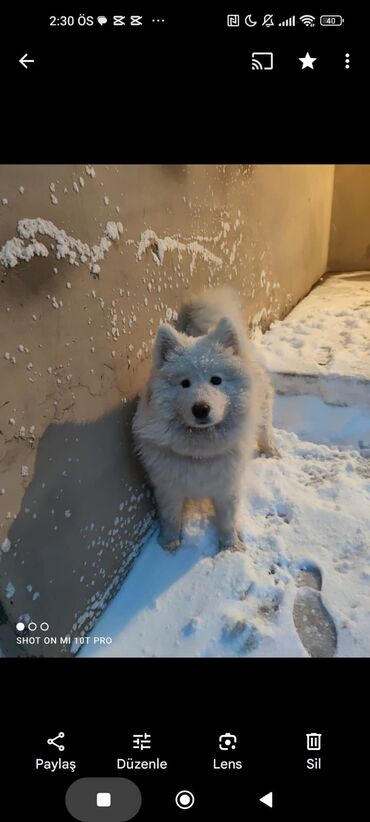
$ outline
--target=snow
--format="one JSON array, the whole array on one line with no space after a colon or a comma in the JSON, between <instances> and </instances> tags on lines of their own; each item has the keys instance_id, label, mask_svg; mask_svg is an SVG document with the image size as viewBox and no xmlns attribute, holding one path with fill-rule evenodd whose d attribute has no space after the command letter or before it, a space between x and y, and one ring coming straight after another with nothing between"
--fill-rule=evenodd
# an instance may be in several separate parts
<instances>
[{"instance_id":1,"label":"snow","mask_svg":"<svg viewBox=\"0 0 370 822\"><path fill-rule=\"evenodd\" d=\"M78 260L83 263L89 261L92 268L97 261L102 261L112 245L111 240L118 240L123 231L123 227L121 222L116 223L111 221L106 224L103 236L99 239L98 244L91 246L77 238L68 235L64 230L59 228L52 222L39 217L34 219L25 218L17 222L17 236L7 240L0 250L0 264L6 268L15 266L21 261L29 261L35 256L49 257L49 250L45 245L36 240L36 235L41 235L54 240L56 244L55 255L57 259L67 259L71 265L78 265ZM31 240L26 246L24 240Z\"/></svg>"},{"instance_id":2,"label":"snow","mask_svg":"<svg viewBox=\"0 0 370 822\"><path fill-rule=\"evenodd\" d=\"M8 537L2 542L1 549L4 553L9 551L11 547L11 542Z\"/></svg>"},{"instance_id":3,"label":"snow","mask_svg":"<svg viewBox=\"0 0 370 822\"><path fill-rule=\"evenodd\" d=\"M6 267L14 267L21 259L27 262L35 256L48 256L48 251L45 245L36 241L32 242L25 246L23 240L17 237L15 237L10 240L8 240L0 250L0 263Z\"/></svg>"},{"instance_id":4,"label":"snow","mask_svg":"<svg viewBox=\"0 0 370 822\"><path fill-rule=\"evenodd\" d=\"M123 226L121 222L114 222L111 221L107 222L105 232L109 239L113 241L118 241L120 236L123 232Z\"/></svg>"},{"instance_id":5,"label":"snow","mask_svg":"<svg viewBox=\"0 0 370 822\"><path fill-rule=\"evenodd\" d=\"M14 595L16 590L12 582L10 580L5 587L5 595L7 599L11 599Z\"/></svg>"},{"instance_id":6,"label":"snow","mask_svg":"<svg viewBox=\"0 0 370 822\"><path fill-rule=\"evenodd\" d=\"M152 229L146 229L141 235L137 251L137 260L141 260L148 249L151 249L153 258L157 265L163 265L164 257L165 253L177 251L180 259L182 252L189 254L192 258L190 269L194 270L196 259L199 255L208 265L213 265L219 268L223 266L223 260L211 252L203 245L196 241L184 243L175 238L167 236L160 239Z\"/></svg>"},{"instance_id":7,"label":"snow","mask_svg":"<svg viewBox=\"0 0 370 822\"><path fill-rule=\"evenodd\" d=\"M370 276L360 272L327 278L281 322L275 323L264 336L256 334L256 343L275 376L291 371L292 376L320 373L323 381L341 377L340 404L327 404L319 391L300 393L300 382L290 384L289 393L277 393L274 412L275 439L282 458L273 460L257 455L246 471L239 526L246 547L244 552L218 552L215 524L207 511L192 509L185 523L182 546L174 555L161 550L156 533L150 537L119 591L93 629L91 636L111 636L113 644L105 646L84 645L79 656L247 657L308 657L299 623L317 625L324 635L314 637L324 653L331 653L332 636L326 632L325 613L334 621L337 638L336 656L370 656L370 443L369 336ZM302 566L313 566L314 584L298 582ZM353 401L355 381L362 382L361 402ZM322 601L323 611L315 616L314 608Z\"/></svg>"},{"instance_id":8,"label":"snow","mask_svg":"<svg viewBox=\"0 0 370 822\"><path fill-rule=\"evenodd\" d=\"M325 404L316 397L316 420L322 442L318 444L283 429L276 430L276 440L283 457L279 461L256 457L246 483L241 522L246 553L217 553L215 526L194 515L186 525L182 548L173 556L159 548L156 535L151 537L119 592L95 627L93 636L113 636L112 646L100 651L100 655L127 656L306 656L295 630L292 615L296 592L296 571L301 561L312 560L321 568L323 579L323 600L334 619L338 629L338 656L370 656L370 635L364 630L370 619L370 547L367 535L370 530L370 464L350 444L343 449L323 443L332 441L332 429ZM289 402L295 398L277 398L275 418L286 419ZM342 434L341 408L334 408L333 413L335 426ZM311 412L312 397L301 397L301 411ZM90 645L80 653L87 656L97 652ZM355 408L353 418L357 420L360 410ZM288 415L287 428L292 426Z\"/></svg>"},{"instance_id":9,"label":"snow","mask_svg":"<svg viewBox=\"0 0 370 822\"><path fill-rule=\"evenodd\" d=\"M268 334L262 335L260 330L255 331L255 338L263 350L269 370L277 372L292 372L312 375L349 376L370 379L370 272L350 272L328 277L291 311L287 318L273 323Z\"/></svg>"}]
</instances>

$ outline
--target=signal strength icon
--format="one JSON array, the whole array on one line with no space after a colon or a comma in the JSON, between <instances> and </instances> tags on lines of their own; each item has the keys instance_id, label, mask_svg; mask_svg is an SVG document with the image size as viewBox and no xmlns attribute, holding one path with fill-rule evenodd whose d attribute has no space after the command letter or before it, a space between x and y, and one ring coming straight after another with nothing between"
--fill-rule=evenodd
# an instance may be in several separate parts
<instances>
[{"instance_id":1,"label":"signal strength icon","mask_svg":"<svg viewBox=\"0 0 370 822\"><path fill-rule=\"evenodd\" d=\"M296 21L295 15L291 17L290 17L283 21L278 24L280 27L295 26L295 19Z\"/></svg>"},{"instance_id":2,"label":"signal strength icon","mask_svg":"<svg viewBox=\"0 0 370 822\"><path fill-rule=\"evenodd\" d=\"M315 17L311 15L302 15L299 19L305 26L312 27L315 25Z\"/></svg>"}]
</instances>

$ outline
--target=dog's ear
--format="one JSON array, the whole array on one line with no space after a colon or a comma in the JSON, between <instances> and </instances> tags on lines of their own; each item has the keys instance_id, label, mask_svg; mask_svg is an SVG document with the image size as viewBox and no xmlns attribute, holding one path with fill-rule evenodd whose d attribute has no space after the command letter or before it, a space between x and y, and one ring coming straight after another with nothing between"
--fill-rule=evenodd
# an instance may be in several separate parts
<instances>
[{"instance_id":1,"label":"dog's ear","mask_svg":"<svg viewBox=\"0 0 370 822\"><path fill-rule=\"evenodd\" d=\"M229 318L223 317L218 323L211 335L225 348L231 348L234 354L239 354L240 350L240 342L237 330Z\"/></svg>"},{"instance_id":2,"label":"dog's ear","mask_svg":"<svg viewBox=\"0 0 370 822\"><path fill-rule=\"evenodd\" d=\"M162 324L158 330L153 351L153 359L156 367L160 368L167 359L170 352L181 347L180 338L176 330L167 324Z\"/></svg>"}]
</instances>

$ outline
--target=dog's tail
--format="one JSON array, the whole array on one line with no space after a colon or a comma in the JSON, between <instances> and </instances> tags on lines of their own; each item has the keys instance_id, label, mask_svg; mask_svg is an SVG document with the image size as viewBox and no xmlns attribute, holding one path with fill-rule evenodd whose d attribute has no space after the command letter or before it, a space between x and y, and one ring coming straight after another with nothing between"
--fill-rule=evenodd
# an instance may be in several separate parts
<instances>
[{"instance_id":1,"label":"dog's tail","mask_svg":"<svg viewBox=\"0 0 370 822\"><path fill-rule=\"evenodd\" d=\"M206 293L192 298L185 304L181 308L176 326L178 330L183 332L191 336L199 336L207 334L218 322L222 317L228 317L238 328L242 328L245 323L242 313L239 306L238 296L231 288L224 287L216 289L211 289Z\"/></svg>"}]
</instances>

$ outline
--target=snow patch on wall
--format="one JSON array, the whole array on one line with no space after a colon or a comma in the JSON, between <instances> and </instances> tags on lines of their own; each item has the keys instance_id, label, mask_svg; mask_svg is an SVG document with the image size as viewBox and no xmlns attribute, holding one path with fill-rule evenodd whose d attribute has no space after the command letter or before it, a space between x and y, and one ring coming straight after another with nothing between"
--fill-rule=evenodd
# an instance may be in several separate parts
<instances>
[{"instance_id":1,"label":"snow patch on wall","mask_svg":"<svg viewBox=\"0 0 370 822\"><path fill-rule=\"evenodd\" d=\"M7 268L12 268L22 261L28 262L35 256L49 257L49 250L44 243L40 242L35 238L39 235L52 239L56 244L53 250L57 259L66 259L72 265L89 262L91 271L98 261L103 260L113 241L118 241L120 236L123 232L123 226L121 222L110 221L106 223L104 234L95 245L91 245L67 234L64 230L57 227L53 222L39 218L30 219L26 218L19 221L17 225L17 235L5 243L0 250L0 263Z\"/></svg>"},{"instance_id":2,"label":"snow patch on wall","mask_svg":"<svg viewBox=\"0 0 370 822\"><path fill-rule=\"evenodd\" d=\"M222 259L209 250L203 245L196 240L184 243L177 239L169 236L161 238L151 229L146 229L141 235L137 252L137 260L141 260L148 249L152 250L152 255L157 265L163 265L165 252L169 252L177 251L181 260L181 253L189 254L192 258L191 267L193 270L197 257L201 257L207 264L220 268L224 265Z\"/></svg>"}]
</instances>

